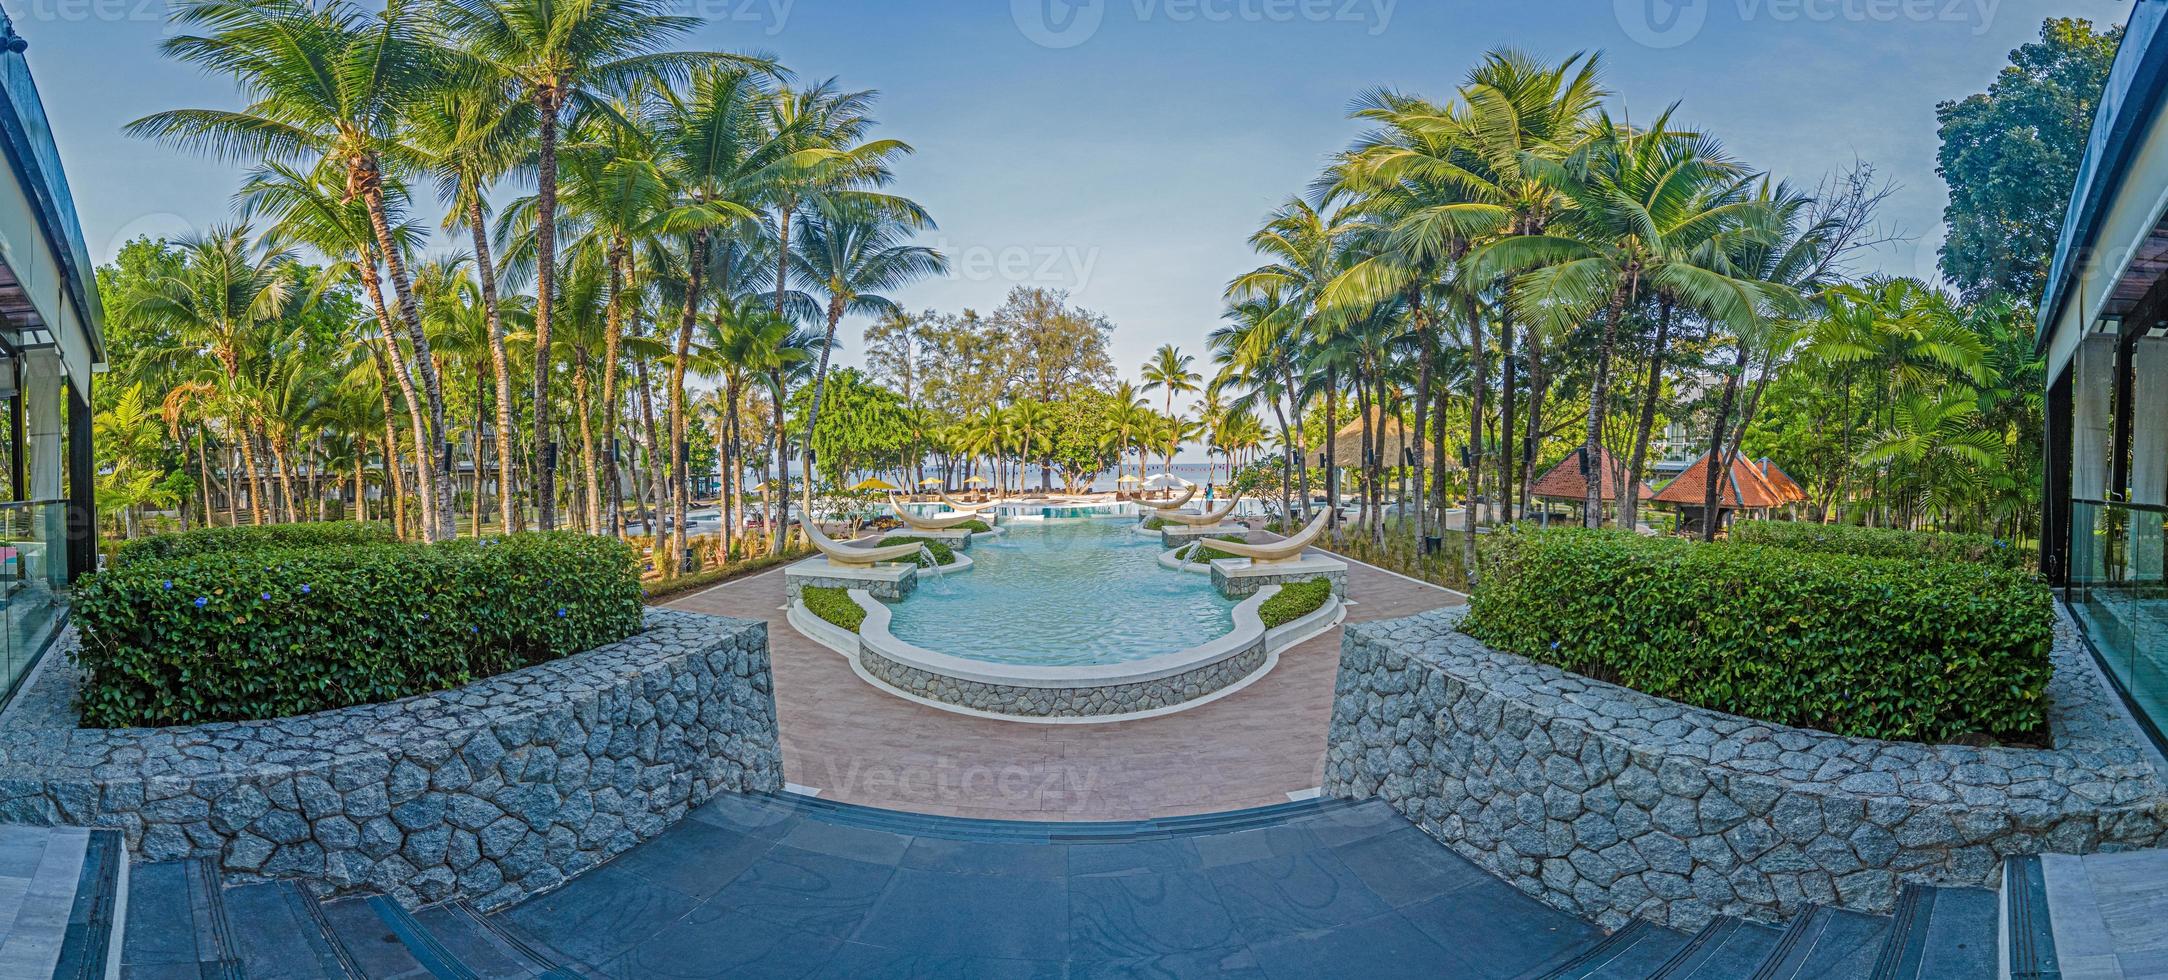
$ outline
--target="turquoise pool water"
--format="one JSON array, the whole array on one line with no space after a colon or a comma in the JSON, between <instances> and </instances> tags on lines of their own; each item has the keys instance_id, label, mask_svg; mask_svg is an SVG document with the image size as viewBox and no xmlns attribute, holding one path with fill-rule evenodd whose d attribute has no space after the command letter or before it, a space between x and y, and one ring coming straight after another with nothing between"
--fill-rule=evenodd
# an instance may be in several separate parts
<instances>
[{"instance_id":1,"label":"turquoise pool water","mask_svg":"<svg viewBox=\"0 0 2168 980\"><path fill-rule=\"evenodd\" d=\"M1068 666L1120 663L1175 652L1230 632L1234 602L1220 596L1206 575L1168 570L1158 565L1159 537L1132 534L1133 520L1072 520L1011 523L1003 537L976 540L968 553L975 565L970 571L938 578L925 577L910 598L891 605L893 634L904 641L939 653L1005 664Z\"/></svg>"}]
</instances>

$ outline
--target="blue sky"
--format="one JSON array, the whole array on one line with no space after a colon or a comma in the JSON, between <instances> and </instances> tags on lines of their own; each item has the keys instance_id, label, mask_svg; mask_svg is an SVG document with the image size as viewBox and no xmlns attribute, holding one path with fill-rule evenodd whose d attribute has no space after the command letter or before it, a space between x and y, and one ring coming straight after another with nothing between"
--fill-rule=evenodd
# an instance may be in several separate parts
<instances>
[{"instance_id":1,"label":"blue sky","mask_svg":"<svg viewBox=\"0 0 2168 980\"><path fill-rule=\"evenodd\" d=\"M1750 165L1805 184L1864 159L1901 186L1884 218L1916 240L1874 256L1885 272L1931 274L1945 190L1934 172L1934 103L1983 89L2013 47L2031 38L2049 15L2121 23L2129 0L1319 0L980 0L943 4L870 0L677 0L711 19L697 46L772 53L802 76L881 90L882 133L911 141L919 152L899 167L900 189L928 205L941 227L927 236L957 263L954 275L909 288L900 298L913 308L993 308L1013 283L1063 288L1115 322L1114 352L1126 373L1164 341L1201 354L1226 280L1255 263L1243 241L1270 209L1304 185L1359 129L1344 117L1351 96L1384 84L1443 99L1484 50L1510 45L1550 58L1601 50L1616 108L1643 119L1680 100L1681 120L1714 134ZM231 86L160 58L164 0L3 0L29 50L96 261L136 234L169 235L227 220L239 168L123 137L124 123L163 108L231 104ZM855 361L861 323L845 323L846 361Z\"/></svg>"}]
</instances>

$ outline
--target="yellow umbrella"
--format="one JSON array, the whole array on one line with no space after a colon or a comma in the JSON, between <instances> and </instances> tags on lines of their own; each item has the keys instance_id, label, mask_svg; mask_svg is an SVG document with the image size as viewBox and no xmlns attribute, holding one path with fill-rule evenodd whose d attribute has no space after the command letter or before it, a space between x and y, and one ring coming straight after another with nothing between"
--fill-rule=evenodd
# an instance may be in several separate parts
<instances>
[{"instance_id":1,"label":"yellow umbrella","mask_svg":"<svg viewBox=\"0 0 2168 980\"><path fill-rule=\"evenodd\" d=\"M1141 479L1133 475L1124 475L1118 478L1118 484L1133 484L1143 482Z\"/></svg>"},{"instance_id":2,"label":"yellow umbrella","mask_svg":"<svg viewBox=\"0 0 2168 980\"><path fill-rule=\"evenodd\" d=\"M922 487L932 487L942 485L942 479L934 477L928 477L919 481L918 485Z\"/></svg>"},{"instance_id":3,"label":"yellow umbrella","mask_svg":"<svg viewBox=\"0 0 2168 980\"><path fill-rule=\"evenodd\" d=\"M982 485L991 482L984 478L978 476L974 476L963 481L969 485Z\"/></svg>"},{"instance_id":4,"label":"yellow umbrella","mask_svg":"<svg viewBox=\"0 0 2168 980\"><path fill-rule=\"evenodd\" d=\"M878 478L869 478L851 487L853 491L877 490L882 491L895 491L901 488Z\"/></svg>"}]
</instances>

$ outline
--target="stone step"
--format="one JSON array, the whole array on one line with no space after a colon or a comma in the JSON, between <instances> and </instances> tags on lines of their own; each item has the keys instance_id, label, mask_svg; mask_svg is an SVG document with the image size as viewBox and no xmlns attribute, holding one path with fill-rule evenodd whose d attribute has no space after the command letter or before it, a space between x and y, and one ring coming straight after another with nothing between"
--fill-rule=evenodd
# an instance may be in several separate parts
<instances>
[{"instance_id":1,"label":"stone step","mask_svg":"<svg viewBox=\"0 0 2168 980\"><path fill-rule=\"evenodd\" d=\"M1864 914L1825 906L1813 906L1796 915L1753 974L1751 980L1867 980L1891 928L1891 917Z\"/></svg>"},{"instance_id":2,"label":"stone step","mask_svg":"<svg viewBox=\"0 0 2168 980\"><path fill-rule=\"evenodd\" d=\"M1641 920L1637 920L1606 937L1559 967L1542 975L1543 980L1598 980L1602 978L1644 977L1661 968L1690 941L1688 937Z\"/></svg>"},{"instance_id":3,"label":"stone step","mask_svg":"<svg viewBox=\"0 0 2168 980\"><path fill-rule=\"evenodd\" d=\"M1939 888L1907 885L1902 891L1892 920L1890 933L1876 962L1872 980L1992 980L1996 972L1996 935L1997 893L1978 888Z\"/></svg>"},{"instance_id":4,"label":"stone step","mask_svg":"<svg viewBox=\"0 0 2168 980\"><path fill-rule=\"evenodd\" d=\"M2083 855L2049 854L2006 862L2002 906L2000 964L2006 976L2028 980L2064 977L2130 978L2168 973L2168 848Z\"/></svg>"},{"instance_id":5,"label":"stone step","mask_svg":"<svg viewBox=\"0 0 2168 980\"><path fill-rule=\"evenodd\" d=\"M310 895L289 881L222 887L217 869L208 861L147 863L132 873L128 901L132 913L122 943L121 970L131 976L194 975L209 978L277 977L295 980L338 980L366 976L330 935L321 909Z\"/></svg>"},{"instance_id":6,"label":"stone step","mask_svg":"<svg viewBox=\"0 0 2168 980\"><path fill-rule=\"evenodd\" d=\"M126 914L125 890L129 867L124 845L117 832L82 828L15 826L0 827L0 977L51 977L69 980L98 980L111 974L116 964L113 948Z\"/></svg>"},{"instance_id":7,"label":"stone step","mask_svg":"<svg viewBox=\"0 0 2168 980\"><path fill-rule=\"evenodd\" d=\"M1653 980L1736 980L1749 976L1776 945L1783 932L1777 928L1732 917L1720 917L1711 921L1669 960L1648 976Z\"/></svg>"}]
</instances>

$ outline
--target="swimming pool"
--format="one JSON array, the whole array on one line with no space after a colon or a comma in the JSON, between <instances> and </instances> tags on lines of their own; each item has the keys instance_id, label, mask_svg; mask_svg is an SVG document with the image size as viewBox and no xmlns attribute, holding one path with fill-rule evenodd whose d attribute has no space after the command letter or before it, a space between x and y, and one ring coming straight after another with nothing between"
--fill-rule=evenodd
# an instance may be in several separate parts
<instances>
[{"instance_id":1,"label":"swimming pool","mask_svg":"<svg viewBox=\"0 0 2168 980\"><path fill-rule=\"evenodd\" d=\"M977 542L969 553L974 565L968 573L925 579L908 599L891 605L891 631L898 640L951 655L990 663L1041 666L1085 666L1123 663L1181 651L1227 634L1233 627L1234 600L1222 597L1206 577L1169 570L1158 565L1159 540L1132 535L1127 520L1076 519L1007 523L1004 537Z\"/></svg>"}]
</instances>

